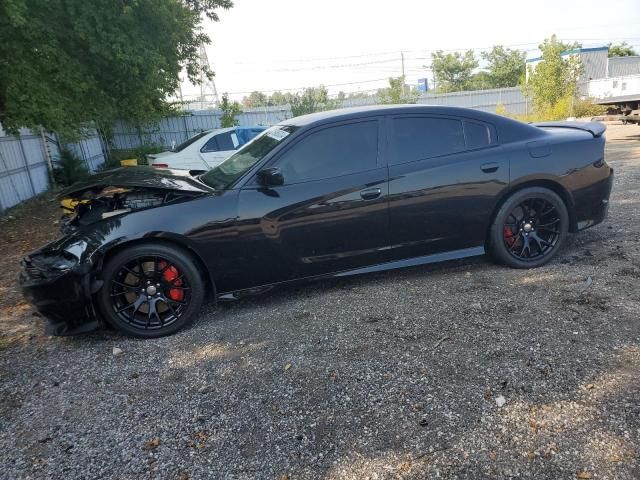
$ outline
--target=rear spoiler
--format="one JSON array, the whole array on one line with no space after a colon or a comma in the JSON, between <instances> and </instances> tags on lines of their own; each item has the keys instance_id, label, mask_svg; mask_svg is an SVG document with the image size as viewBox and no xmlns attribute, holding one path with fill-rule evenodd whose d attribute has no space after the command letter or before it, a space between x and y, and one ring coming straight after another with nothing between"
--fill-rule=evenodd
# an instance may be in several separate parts
<instances>
[{"instance_id":1,"label":"rear spoiler","mask_svg":"<svg viewBox=\"0 0 640 480\"><path fill-rule=\"evenodd\" d=\"M535 122L531 124L538 127L564 128L582 130L591 133L594 137L598 137L602 136L606 129L606 125L598 122L587 122L565 121L552 121L550 122Z\"/></svg>"}]
</instances>

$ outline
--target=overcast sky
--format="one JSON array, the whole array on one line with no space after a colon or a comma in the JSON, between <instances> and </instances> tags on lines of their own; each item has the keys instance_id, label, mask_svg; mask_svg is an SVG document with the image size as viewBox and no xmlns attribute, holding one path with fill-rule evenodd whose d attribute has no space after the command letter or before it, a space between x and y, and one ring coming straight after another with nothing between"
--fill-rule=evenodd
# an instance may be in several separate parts
<instances>
[{"instance_id":1,"label":"overcast sky","mask_svg":"<svg viewBox=\"0 0 640 480\"><path fill-rule=\"evenodd\" d=\"M220 22L204 24L214 43L206 49L216 74L215 82L219 92L229 92L232 98L240 99L246 92L284 90L325 84L332 93L374 90L387 84L385 78L401 74L401 50L405 56L405 69L408 83L415 83L419 77L432 77L429 68L431 51L473 49L477 51L499 44L528 51L530 57L537 55L536 46L554 32L563 40L579 40L587 47L625 40L635 46L640 46L640 0L541 0L522 2L515 0L464 0L431 2L427 1L399 0L382 2L373 0L234 0L234 9L220 12ZM192 94L199 90L187 85L183 93Z\"/></svg>"}]
</instances>

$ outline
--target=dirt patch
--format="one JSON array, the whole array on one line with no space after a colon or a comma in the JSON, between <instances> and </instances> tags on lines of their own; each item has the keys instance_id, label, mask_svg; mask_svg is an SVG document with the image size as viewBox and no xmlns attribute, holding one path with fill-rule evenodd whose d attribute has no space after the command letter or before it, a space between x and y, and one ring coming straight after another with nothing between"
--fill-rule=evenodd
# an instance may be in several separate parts
<instances>
[{"instance_id":1,"label":"dirt patch","mask_svg":"<svg viewBox=\"0 0 640 480\"><path fill-rule=\"evenodd\" d=\"M56 238L59 227L58 222L61 212L54 193L48 192L4 212L0 219L0 250L2 254L0 258L0 346L22 341L41 335L42 323L33 320L30 307L23 301L17 280L20 266L20 261L23 256Z\"/></svg>"}]
</instances>

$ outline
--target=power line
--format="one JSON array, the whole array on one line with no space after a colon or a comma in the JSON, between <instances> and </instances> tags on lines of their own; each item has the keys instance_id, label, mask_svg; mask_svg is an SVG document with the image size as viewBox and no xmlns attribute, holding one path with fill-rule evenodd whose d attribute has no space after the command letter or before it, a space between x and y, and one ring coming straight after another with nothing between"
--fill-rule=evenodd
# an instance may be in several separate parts
<instances>
[{"instance_id":1,"label":"power line","mask_svg":"<svg viewBox=\"0 0 640 480\"><path fill-rule=\"evenodd\" d=\"M363 53L365 54L323 57L311 57L284 59L269 59L268 63L299 63L332 60L340 60L354 58L379 57L393 55L397 56L399 51L401 50L407 53L444 51L442 52L452 52L470 50L478 51L491 49L496 45L500 45L506 48L510 48L536 46L540 44L540 40L507 44L498 44L480 47L462 47L446 49L399 49L394 51ZM576 41L580 42L589 41L597 41L608 42L613 40L618 41L631 41L640 39L640 37L620 37L598 38L572 38L560 37L560 41ZM237 62L230 62L229 65L252 65L266 63L266 62L241 61ZM599 25L592 28L602 28L614 25ZM633 23L629 25L640 25L639 23Z\"/></svg>"},{"instance_id":2,"label":"power line","mask_svg":"<svg viewBox=\"0 0 640 480\"><path fill-rule=\"evenodd\" d=\"M324 65L318 65L304 66L292 68L278 68L274 69L270 68L266 69L269 73L296 72L331 69L350 68L373 66L403 61L395 51L396 58L392 58L355 63L348 63ZM413 50L413 52L419 52L422 54L432 54L436 52L450 53L453 52L464 51L465 49L422 49L420 50ZM404 56L405 61L415 60L418 61L432 60L430 56ZM478 52L489 50L494 46L489 47L478 47L466 49L471 50ZM237 73L265 73L264 69L258 70L242 70ZM537 48L519 49L522 51L529 53L539 50ZM509 48L519 46L534 45L533 44L518 44L503 46ZM638 40L638 37L627 37L624 41ZM564 39L564 41L580 41L576 39ZM598 39L584 39L581 41L589 40L594 41ZM250 63L241 63L241 65L250 65ZM406 50L402 52L411 52Z\"/></svg>"},{"instance_id":3,"label":"power line","mask_svg":"<svg viewBox=\"0 0 640 480\"><path fill-rule=\"evenodd\" d=\"M334 84L326 84L320 85L326 87L332 87L354 85L384 81L387 81L389 77L384 77L382 78L351 82L340 83ZM300 87L279 88L267 90L258 90L262 93L272 93L278 91L296 91L303 90L309 87L308 85ZM234 94L250 94L257 90L251 91L230 91L225 93Z\"/></svg>"}]
</instances>

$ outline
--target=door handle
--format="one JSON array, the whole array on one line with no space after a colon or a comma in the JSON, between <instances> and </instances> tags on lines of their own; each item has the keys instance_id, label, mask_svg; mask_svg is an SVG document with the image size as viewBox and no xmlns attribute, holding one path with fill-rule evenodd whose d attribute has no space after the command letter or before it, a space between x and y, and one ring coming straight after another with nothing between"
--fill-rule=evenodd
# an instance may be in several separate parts
<instances>
[{"instance_id":1,"label":"door handle","mask_svg":"<svg viewBox=\"0 0 640 480\"><path fill-rule=\"evenodd\" d=\"M361 198L365 200L371 200L380 197L382 190L379 188L370 188L368 189L362 190L360 193Z\"/></svg>"},{"instance_id":2,"label":"door handle","mask_svg":"<svg viewBox=\"0 0 640 480\"><path fill-rule=\"evenodd\" d=\"M491 162L480 165L481 170L486 173L492 173L498 170L499 166L499 164L495 162Z\"/></svg>"}]
</instances>

